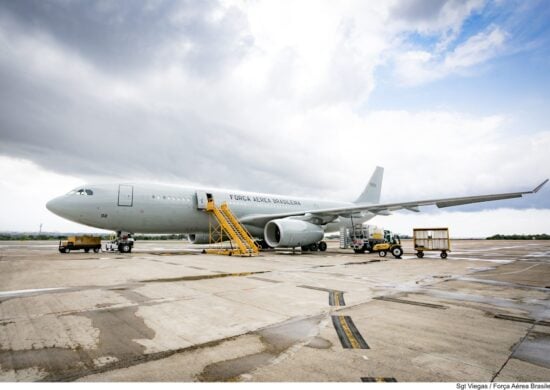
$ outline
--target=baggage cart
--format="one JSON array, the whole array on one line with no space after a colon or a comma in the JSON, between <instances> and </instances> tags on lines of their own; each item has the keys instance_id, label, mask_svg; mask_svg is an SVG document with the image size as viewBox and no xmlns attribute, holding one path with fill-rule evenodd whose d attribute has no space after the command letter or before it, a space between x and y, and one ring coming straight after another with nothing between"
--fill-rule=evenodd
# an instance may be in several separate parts
<instances>
[{"instance_id":1,"label":"baggage cart","mask_svg":"<svg viewBox=\"0 0 550 390\"><path fill-rule=\"evenodd\" d=\"M449 232L448 228L413 228L413 241L414 249L418 258L423 258L426 251L440 251L440 257L443 259L447 258L447 253L451 251Z\"/></svg>"}]
</instances>

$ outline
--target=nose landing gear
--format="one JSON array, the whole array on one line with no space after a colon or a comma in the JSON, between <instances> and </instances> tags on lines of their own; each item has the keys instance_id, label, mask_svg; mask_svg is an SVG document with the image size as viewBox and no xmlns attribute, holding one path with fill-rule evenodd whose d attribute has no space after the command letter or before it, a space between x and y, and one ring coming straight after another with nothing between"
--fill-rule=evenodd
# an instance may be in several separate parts
<instances>
[{"instance_id":1,"label":"nose landing gear","mask_svg":"<svg viewBox=\"0 0 550 390\"><path fill-rule=\"evenodd\" d=\"M115 236L106 244L105 251L118 251L121 253L131 253L134 243L134 238L132 238L131 233L124 232L120 231L117 231Z\"/></svg>"}]
</instances>

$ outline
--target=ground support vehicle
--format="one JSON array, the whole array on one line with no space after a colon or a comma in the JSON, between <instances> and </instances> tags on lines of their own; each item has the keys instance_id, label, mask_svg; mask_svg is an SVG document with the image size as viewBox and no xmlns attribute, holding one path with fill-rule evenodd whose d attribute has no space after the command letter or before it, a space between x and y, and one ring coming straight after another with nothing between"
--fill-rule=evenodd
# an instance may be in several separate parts
<instances>
[{"instance_id":1,"label":"ground support vehicle","mask_svg":"<svg viewBox=\"0 0 550 390\"><path fill-rule=\"evenodd\" d=\"M401 244L400 238L398 235L394 235L391 231L385 230L384 233L384 242L377 244L373 247L373 252L378 252L380 257L385 257L388 252L392 254L396 258L401 258L403 251Z\"/></svg>"},{"instance_id":2,"label":"ground support vehicle","mask_svg":"<svg viewBox=\"0 0 550 390\"><path fill-rule=\"evenodd\" d=\"M106 243L105 250L113 252L114 251L118 251L122 253L130 253L133 247L135 239L131 237L131 234L119 234L121 235L111 237L110 241Z\"/></svg>"},{"instance_id":3,"label":"ground support vehicle","mask_svg":"<svg viewBox=\"0 0 550 390\"><path fill-rule=\"evenodd\" d=\"M62 253L68 253L73 250L84 250L87 254L91 249L97 254L101 248L101 237L88 236L84 235L85 236L70 236L65 240L60 240L58 250Z\"/></svg>"},{"instance_id":4,"label":"ground support vehicle","mask_svg":"<svg viewBox=\"0 0 550 390\"><path fill-rule=\"evenodd\" d=\"M424 251L440 251L440 257L443 259L447 258L447 253L451 251L450 240L448 228L413 228L413 243L414 249L418 258L424 258Z\"/></svg>"},{"instance_id":5,"label":"ground support vehicle","mask_svg":"<svg viewBox=\"0 0 550 390\"><path fill-rule=\"evenodd\" d=\"M367 250L370 254L373 250L373 248L376 244L384 242L384 230L373 225L357 224L352 228L342 227L340 230L340 249L345 249L352 248L355 253L365 253Z\"/></svg>"}]
</instances>

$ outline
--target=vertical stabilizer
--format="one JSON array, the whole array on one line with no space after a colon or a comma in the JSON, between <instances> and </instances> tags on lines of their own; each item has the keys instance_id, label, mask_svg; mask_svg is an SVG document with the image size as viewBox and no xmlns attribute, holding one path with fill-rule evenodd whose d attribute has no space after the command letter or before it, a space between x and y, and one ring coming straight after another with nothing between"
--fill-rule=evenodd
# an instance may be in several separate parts
<instances>
[{"instance_id":1,"label":"vertical stabilizer","mask_svg":"<svg viewBox=\"0 0 550 390\"><path fill-rule=\"evenodd\" d=\"M377 166L370 179L370 180L362 193L354 203L364 203L375 204L380 202L380 198L383 178L384 168Z\"/></svg>"}]
</instances>

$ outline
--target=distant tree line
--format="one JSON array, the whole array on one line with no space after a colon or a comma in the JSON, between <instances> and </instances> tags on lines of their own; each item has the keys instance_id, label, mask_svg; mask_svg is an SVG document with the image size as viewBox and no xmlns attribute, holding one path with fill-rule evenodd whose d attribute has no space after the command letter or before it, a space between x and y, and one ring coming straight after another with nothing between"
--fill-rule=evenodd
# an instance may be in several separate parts
<instances>
[{"instance_id":1,"label":"distant tree line","mask_svg":"<svg viewBox=\"0 0 550 390\"><path fill-rule=\"evenodd\" d=\"M510 235L497 234L490 237L487 237L487 240L550 240L550 235L546 234L524 235L520 235L516 234Z\"/></svg>"},{"instance_id":2,"label":"distant tree line","mask_svg":"<svg viewBox=\"0 0 550 390\"><path fill-rule=\"evenodd\" d=\"M180 240L187 239L187 235L185 234L172 234L168 235L134 235L135 240Z\"/></svg>"},{"instance_id":3,"label":"distant tree line","mask_svg":"<svg viewBox=\"0 0 550 390\"><path fill-rule=\"evenodd\" d=\"M0 240L5 241L11 241L9 240L18 241L43 240L59 240L68 238L66 235L61 235L39 234L0 234Z\"/></svg>"},{"instance_id":4,"label":"distant tree line","mask_svg":"<svg viewBox=\"0 0 550 390\"><path fill-rule=\"evenodd\" d=\"M27 233L0 233L0 241L23 241L46 240L65 240L69 236L74 236L89 235L99 237L103 240L108 240L112 237L106 234L99 234L101 235L93 234L69 233L56 234L56 233L37 234ZM182 234L172 234L168 235L136 235L133 237L137 240L179 240L186 239L188 235Z\"/></svg>"}]
</instances>

